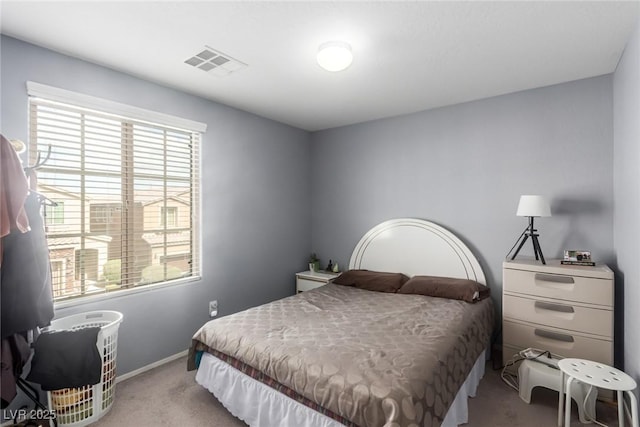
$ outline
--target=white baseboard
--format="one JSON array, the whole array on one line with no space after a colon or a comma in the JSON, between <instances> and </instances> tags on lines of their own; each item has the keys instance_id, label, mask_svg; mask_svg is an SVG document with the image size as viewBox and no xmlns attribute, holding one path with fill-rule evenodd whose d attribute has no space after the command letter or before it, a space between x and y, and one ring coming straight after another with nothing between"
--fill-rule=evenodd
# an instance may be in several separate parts
<instances>
[{"instance_id":1,"label":"white baseboard","mask_svg":"<svg viewBox=\"0 0 640 427\"><path fill-rule=\"evenodd\" d=\"M152 369L173 361L185 356L188 354L188 350L183 350L185 351L180 352L137 369L116 377L116 383L126 380L143 373Z\"/></svg>"}]
</instances>

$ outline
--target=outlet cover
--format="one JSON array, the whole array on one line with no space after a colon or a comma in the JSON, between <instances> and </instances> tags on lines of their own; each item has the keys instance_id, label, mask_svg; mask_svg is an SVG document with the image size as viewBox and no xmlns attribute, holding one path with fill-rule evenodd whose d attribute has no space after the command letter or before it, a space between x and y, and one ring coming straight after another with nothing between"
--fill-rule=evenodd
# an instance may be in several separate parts
<instances>
[{"instance_id":1,"label":"outlet cover","mask_svg":"<svg viewBox=\"0 0 640 427\"><path fill-rule=\"evenodd\" d=\"M214 300L209 302L209 316L212 317L212 318L217 316L218 312L218 301L216 300Z\"/></svg>"}]
</instances>

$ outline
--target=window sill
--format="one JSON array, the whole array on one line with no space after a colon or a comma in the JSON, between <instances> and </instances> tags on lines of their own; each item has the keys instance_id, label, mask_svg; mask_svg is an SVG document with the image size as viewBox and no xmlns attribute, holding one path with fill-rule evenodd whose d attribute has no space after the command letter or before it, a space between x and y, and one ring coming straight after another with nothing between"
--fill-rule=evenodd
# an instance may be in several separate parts
<instances>
[{"instance_id":1,"label":"window sill","mask_svg":"<svg viewBox=\"0 0 640 427\"><path fill-rule=\"evenodd\" d=\"M119 298L127 297L131 295L158 290L164 288L185 285L201 281L202 277L190 277L156 284L152 284L109 292L73 298L65 301L54 302L54 310L62 309L109 300Z\"/></svg>"}]
</instances>

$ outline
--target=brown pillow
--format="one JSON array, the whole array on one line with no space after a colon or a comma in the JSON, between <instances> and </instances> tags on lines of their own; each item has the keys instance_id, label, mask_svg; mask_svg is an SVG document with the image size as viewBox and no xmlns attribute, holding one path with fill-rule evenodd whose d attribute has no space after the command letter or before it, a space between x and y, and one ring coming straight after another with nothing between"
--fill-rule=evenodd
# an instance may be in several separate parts
<instances>
[{"instance_id":1,"label":"brown pillow","mask_svg":"<svg viewBox=\"0 0 640 427\"><path fill-rule=\"evenodd\" d=\"M414 276L401 287L397 292L403 294L416 294L437 297L462 300L471 303L487 298L490 294L490 288L473 280L432 276Z\"/></svg>"},{"instance_id":2,"label":"brown pillow","mask_svg":"<svg viewBox=\"0 0 640 427\"><path fill-rule=\"evenodd\" d=\"M374 291L394 293L409 279L406 275L399 273L380 272L365 270L350 270L343 273L332 282L336 284L348 286L353 286L357 288Z\"/></svg>"}]
</instances>

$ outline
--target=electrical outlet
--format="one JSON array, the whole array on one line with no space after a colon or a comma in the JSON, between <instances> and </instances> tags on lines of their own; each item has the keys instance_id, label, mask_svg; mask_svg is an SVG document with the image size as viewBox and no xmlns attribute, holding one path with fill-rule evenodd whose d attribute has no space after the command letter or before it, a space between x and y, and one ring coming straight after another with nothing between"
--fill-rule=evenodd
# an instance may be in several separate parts
<instances>
[{"instance_id":1,"label":"electrical outlet","mask_svg":"<svg viewBox=\"0 0 640 427\"><path fill-rule=\"evenodd\" d=\"M209 302L209 316L212 318L217 316L218 314L218 301L216 300L214 300Z\"/></svg>"}]
</instances>

